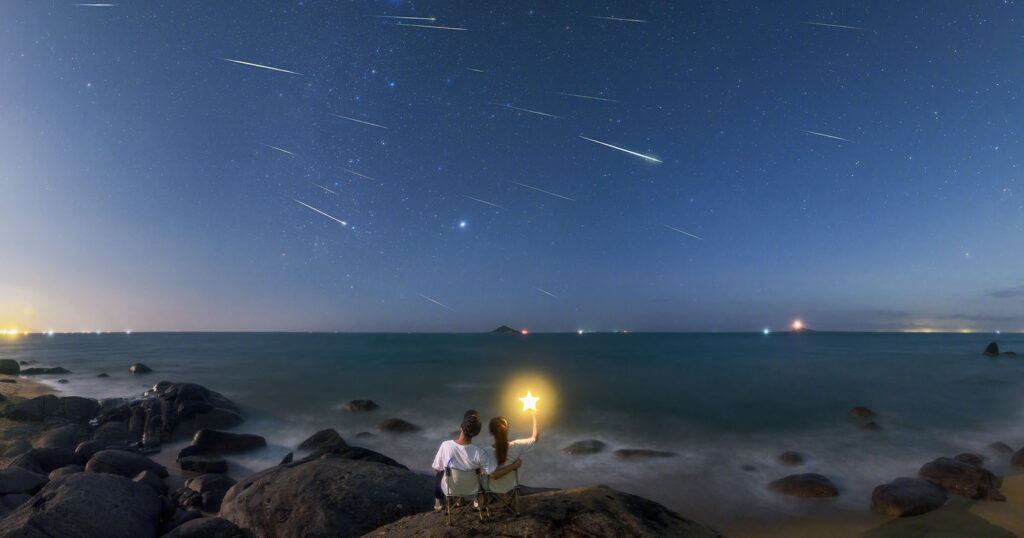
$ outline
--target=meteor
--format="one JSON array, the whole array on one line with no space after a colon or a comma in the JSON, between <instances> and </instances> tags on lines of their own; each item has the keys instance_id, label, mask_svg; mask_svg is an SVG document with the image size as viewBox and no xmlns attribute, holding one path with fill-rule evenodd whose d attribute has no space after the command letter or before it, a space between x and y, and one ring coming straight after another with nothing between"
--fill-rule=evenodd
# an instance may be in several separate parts
<instances>
[{"instance_id":1,"label":"meteor","mask_svg":"<svg viewBox=\"0 0 1024 538\"><path fill-rule=\"evenodd\" d=\"M347 222L343 221L332 216L316 208L296 199L292 199L302 205L312 210L333 220L339 223L344 226L347 226Z\"/></svg>"},{"instance_id":2,"label":"meteor","mask_svg":"<svg viewBox=\"0 0 1024 538\"><path fill-rule=\"evenodd\" d=\"M561 119L561 117L554 115L538 111L512 106L510 103L505 105L498 105L511 109L528 113L544 116L557 119Z\"/></svg>"},{"instance_id":3,"label":"meteor","mask_svg":"<svg viewBox=\"0 0 1024 538\"><path fill-rule=\"evenodd\" d=\"M700 237L677 228L667 225L662 225L669 229L677 232L694 238L703 241L704 239Z\"/></svg>"},{"instance_id":4,"label":"meteor","mask_svg":"<svg viewBox=\"0 0 1024 538\"><path fill-rule=\"evenodd\" d=\"M293 156L294 158L295 154L287 150L278 147L263 143L259 143L264 146L292 156Z\"/></svg>"},{"instance_id":5,"label":"meteor","mask_svg":"<svg viewBox=\"0 0 1024 538\"><path fill-rule=\"evenodd\" d=\"M401 16L379 15L368 15L374 17L391 19L412 20L437 21L435 17L423 17Z\"/></svg>"},{"instance_id":6,"label":"meteor","mask_svg":"<svg viewBox=\"0 0 1024 538\"><path fill-rule=\"evenodd\" d=\"M559 298L555 295L541 288L534 286L533 287L534 289L542 293L557 299Z\"/></svg>"},{"instance_id":7,"label":"meteor","mask_svg":"<svg viewBox=\"0 0 1024 538\"><path fill-rule=\"evenodd\" d=\"M501 206L493 203L480 199L467 195L462 195L465 197L471 200L488 205L501 209L505 209Z\"/></svg>"},{"instance_id":8,"label":"meteor","mask_svg":"<svg viewBox=\"0 0 1024 538\"><path fill-rule=\"evenodd\" d=\"M352 170L343 168L343 171L354 175L374 182L379 182L376 179L359 173Z\"/></svg>"},{"instance_id":9,"label":"meteor","mask_svg":"<svg viewBox=\"0 0 1024 538\"><path fill-rule=\"evenodd\" d=\"M598 97L590 96L579 94L568 93L562 92L558 92L558 95L568 96L585 99L601 101L610 102L620 102L616 100Z\"/></svg>"},{"instance_id":10,"label":"meteor","mask_svg":"<svg viewBox=\"0 0 1024 538\"><path fill-rule=\"evenodd\" d=\"M417 24L413 24L398 22L397 26L415 27L433 29L453 30L458 31L467 31L467 28L438 26Z\"/></svg>"},{"instance_id":11,"label":"meteor","mask_svg":"<svg viewBox=\"0 0 1024 538\"><path fill-rule=\"evenodd\" d=\"M596 143L642 158L655 163L661 164L662 161L650 156L639 153L616 146L580 135L579 136L580 138Z\"/></svg>"},{"instance_id":12,"label":"meteor","mask_svg":"<svg viewBox=\"0 0 1024 538\"><path fill-rule=\"evenodd\" d=\"M472 68L467 67L466 69L471 71L474 72L483 73L487 71L485 71L480 69Z\"/></svg>"},{"instance_id":13,"label":"meteor","mask_svg":"<svg viewBox=\"0 0 1024 538\"><path fill-rule=\"evenodd\" d=\"M416 293L416 294L425 299L433 303L438 305L451 311L455 311L452 308L432 298L417 292Z\"/></svg>"},{"instance_id":14,"label":"meteor","mask_svg":"<svg viewBox=\"0 0 1024 538\"><path fill-rule=\"evenodd\" d=\"M565 196L548 191L532 186L518 182L512 181L514 184L530 189L543 193L556 197L575 202L575 200L566 196Z\"/></svg>"},{"instance_id":15,"label":"meteor","mask_svg":"<svg viewBox=\"0 0 1024 538\"><path fill-rule=\"evenodd\" d=\"M649 22L645 20L624 18L613 17L603 16L587 16L590 18L606 20L614 21L618 21L640 23L644 23Z\"/></svg>"},{"instance_id":16,"label":"meteor","mask_svg":"<svg viewBox=\"0 0 1024 538\"><path fill-rule=\"evenodd\" d=\"M73 6L88 7L114 7L119 4L107 3L78 3L76 4L72 4Z\"/></svg>"},{"instance_id":17,"label":"meteor","mask_svg":"<svg viewBox=\"0 0 1024 538\"><path fill-rule=\"evenodd\" d=\"M353 118L335 114L333 113L329 115L339 118L351 121L376 127L384 129L388 128L385 126L369 122Z\"/></svg>"},{"instance_id":18,"label":"meteor","mask_svg":"<svg viewBox=\"0 0 1024 538\"><path fill-rule=\"evenodd\" d=\"M314 183L311 182L311 184L327 192L337 195L337 194L339 194L324 186Z\"/></svg>"},{"instance_id":19,"label":"meteor","mask_svg":"<svg viewBox=\"0 0 1024 538\"><path fill-rule=\"evenodd\" d=\"M850 141L847 139L843 138L818 132L811 131L805 130L801 130L802 132L828 138L833 139L844 141Z\"/></svg>"},{"instance_id":20,"label":"meteor","mask_svg":"<svg viewBox=\"0 0 1024 538\"><path fill-rule=\"evenodd\" d=\"M859 27L833 24L823 23L811 21L801 21L801 24L805 24L810 25L826 27L846 29L858 30L862 31L866 29Z\"/></svg>"},{"instance_id":21,"label":"meteor","mask_svg":"<svg viewBox=\"0 0 1024 538\"><path fill-rule=\"evenodd\" d=\"M225 58L220 58L220 59L231 62L244 65L265 69L298 75L304 75L300 73L283 69L243 61Z\"/></svg>"}]
</instances>

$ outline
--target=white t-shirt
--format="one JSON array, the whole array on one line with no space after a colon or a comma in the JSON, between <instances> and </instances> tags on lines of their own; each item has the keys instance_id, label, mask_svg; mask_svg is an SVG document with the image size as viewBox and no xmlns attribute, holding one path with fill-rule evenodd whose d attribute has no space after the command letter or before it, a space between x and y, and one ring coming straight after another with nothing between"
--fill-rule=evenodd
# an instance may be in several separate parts
<instances>
[{"instance_id":1,"label":"white t-shirt","mask_svg":"<svg viewBox=\"0 0 1024 538\"><path fill-rule=\"evenodd\" d=\"M534 447L536 440L532 437L527 438L510 441L505 462L498 467L503 467L510 464ZM497 463L497 457L495 449L491 446L488 451L490 456L495 463Z\"/></svg>"},{"instance_id":2,"label":"white t-shirt","mask_svg":"<svg viewBox=\"0 0 1024 538\"><path fill-rule=\"evenodd\" d=\"M443 469L447 467L465 471L480 469L483 474L489 474L495 471L496 466L493 459L487 450L473 444L461 445L452 440L447 440L441 444L431 467L436 470ZM441 481L442 490L447 494L447 485L446 480Z\"/></svg>"}]
</instances>

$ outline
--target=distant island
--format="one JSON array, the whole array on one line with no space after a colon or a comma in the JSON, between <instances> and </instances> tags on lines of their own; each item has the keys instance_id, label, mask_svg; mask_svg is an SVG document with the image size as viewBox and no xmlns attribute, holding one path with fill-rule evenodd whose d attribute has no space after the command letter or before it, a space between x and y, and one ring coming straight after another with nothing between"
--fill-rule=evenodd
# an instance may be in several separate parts
<instances>
[{"instance_id":1,"label":"distant island","mask_svg":"<svg viewBox=\"0 0 1024 538\"><path fill-rule=\"evenodd\" d=\"M503 325L490 332L495 333L512 333L519 334L521 331L511 328L506 325Z\"/></svg>"}]
</instances>

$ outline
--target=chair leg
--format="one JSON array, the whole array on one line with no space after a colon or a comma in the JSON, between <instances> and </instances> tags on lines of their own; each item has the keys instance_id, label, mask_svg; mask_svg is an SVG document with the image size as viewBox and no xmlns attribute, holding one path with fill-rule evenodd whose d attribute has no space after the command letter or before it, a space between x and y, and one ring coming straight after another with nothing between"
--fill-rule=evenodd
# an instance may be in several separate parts
<instances>
[{"instance_id":1,"label":"chair leg","mask_svg":"<svg viewBox=\"0 0 1024 538\"><path fill-rule=\"evenodd\" d=\"M446 496L445 499L446 521L446 526L451 526L451 510L450 497Z\"/></svg>"}]
</instances>

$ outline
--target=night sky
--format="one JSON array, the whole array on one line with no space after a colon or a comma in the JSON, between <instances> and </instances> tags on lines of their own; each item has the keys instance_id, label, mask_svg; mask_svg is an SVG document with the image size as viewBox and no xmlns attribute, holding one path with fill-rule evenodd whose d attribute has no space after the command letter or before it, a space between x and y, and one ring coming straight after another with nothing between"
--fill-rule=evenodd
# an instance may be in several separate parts
<instances>
[{"instance_id":1,"label":"night sky","mask_svg":"<svg viewBox=\"0 0 1024 538\"><path fill-rule=\"evenodd\" d=\"M844 330L1024 330L1024 182L1021 178L1024 72L1024 11L1013 2L735 2L263 2L123 0L108 8L48 0L6 0L0 3L0 324L30 330L243 330L480 331L504 324L536 331L614 330L735 331L783 330L798 316L812 328Z\"/></svg>"}]
</instances>

